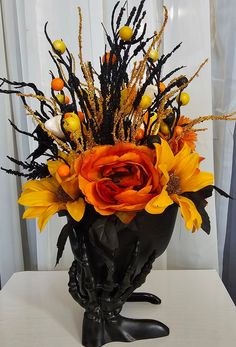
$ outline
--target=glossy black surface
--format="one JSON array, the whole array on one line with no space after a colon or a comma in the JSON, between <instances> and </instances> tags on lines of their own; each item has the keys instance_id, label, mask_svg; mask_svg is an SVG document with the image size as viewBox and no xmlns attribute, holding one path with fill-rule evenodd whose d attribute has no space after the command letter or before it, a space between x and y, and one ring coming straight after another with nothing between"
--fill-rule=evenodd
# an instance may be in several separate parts
<instances>
[{"instance_id":1,"label":"glossy black surface","mask_svg":"<svg viewBox=\"0 0 236 347\"><path fill-rule=\"evenodd\" d=\"M159 305L161 300L151 293L132 293L144 283L155 259L163 253L168 245L172 235L177 212L177 205L171 205L162 215L151 215L143 211L137 214L134 220L128 225L123 224L114 216L103 217L97 214L91 207L87 207L83 220L79 223L69 220L71 227L69 235L71 245L75 259L69 272L70 277L69 290L72 296L85 310L82 342L85 347L99 347L111 341L131 341L165 336L169 334L169 329L162 323L154 320L134 319L127 318L120 315L122 307L126 301L144 301Z\"/></svg>"},{"instance_id":2,"label":"glossy black surface","mask_svg":"<svg viewBox=\"0 0 236 347\"><path fill-rule=\"evenodd\" d=\"M131 342L137 340L167 336L169 334L169 330L167 326L160 322L154 320L146 319L132 319L124 317L118 315L112 318L101 322L93 321L87 318L85 313L83 324L83 333L82 344L87 347L99 347L107 343L114 341L127 342Z\"/></svg>"},{"instance_id":3,"label":"glossy black surface","mask_svg":"<svg viewBox=\"0 0 236 347\"><path fill-rule=\"evenodd\" d=\"M127 302L146 302L157 305L161 304L161 299L155 295L150 293L142 292L135 292L134 294L133 292L127 300Z\"/></svg>"}]
</instances>

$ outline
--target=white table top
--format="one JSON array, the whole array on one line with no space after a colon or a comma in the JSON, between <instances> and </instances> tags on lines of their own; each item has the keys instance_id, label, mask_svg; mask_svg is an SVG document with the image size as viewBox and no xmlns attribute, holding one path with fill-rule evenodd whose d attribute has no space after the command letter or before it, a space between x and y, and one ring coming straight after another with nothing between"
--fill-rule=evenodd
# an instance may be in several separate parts
<instances>
[{"instance_id":1,"label":"white table top","mask_svg":"<svg viewBox=\"0 0 236 347\"><path fill-rule=\"evenodd\" d=\"M127 317L156 319L166 324L170 329L170 336L157 339L137 341L129 344L117 342L107 344L107 347L125 346L170 347L236 347L236 310L217 273L213 270L173 270L162 271L156 270L151 273L142 289L157 294L162 300L162 304L158 306L147 303L127 303L123 309L122 314ZM83 309L74 301L67 291L68 276L66 272L52 271L48 272L29 272L15 273L0 293L0 347L81 347L81 330Z\"/></svg>"}]
</instances>

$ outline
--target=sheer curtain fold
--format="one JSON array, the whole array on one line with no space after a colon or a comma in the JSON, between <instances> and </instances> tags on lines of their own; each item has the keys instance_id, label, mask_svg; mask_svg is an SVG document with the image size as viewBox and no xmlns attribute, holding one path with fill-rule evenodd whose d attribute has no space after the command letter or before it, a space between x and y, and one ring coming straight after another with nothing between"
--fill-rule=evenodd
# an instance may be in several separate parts
<instances>
[{"instance_id":1,"label":"sheer curtain fold","mask_svg":"<svg viewBox=\"0 0 236 347\"><path fill-rule=\"evenodd\" d=\"M18 207L16 203L18 194L17 188L19 180L16 177L7 175L1 171L0 188L1 195L0 204L1 217L0 240L0 279L3 285L14 272L23 270L24 266L22 246L21 230L21 226ZM12 156L17 155L16 144L16 139L7 119L15 122L14 111L14 107L11 97L1 94L0 97L1 112L2 116L0 131L0 148L1 166L8 167L9 163L5 158L7 154ZM2 2L0 8L0 45L1 49L0 62L0 73L1 77L11 78L11 70L13 66L9 67L9 62L8 39L11 34L14 37L12 43L14 46L15 33L13 27L10 35L9 30L7 31L5 20L6 16L6 10L4 2ZM15 12L12 12L12 17L14 17Z\"/></svg>"},{"instance_id":2,"label":"sheer curtain fold","mask_svg":"<svg viewBox=\"0 0 236 347\"><path fill-rule=\"evenodd\" d=\"M235 1L231 0L227 1L223 0L211 0L212 48L212 54L213 58L212 67L213 112L217 114L223 114L233 112L236 108L236 65L235 61L236 49L235 33L236 27L236 22ZM229 193L230 189L232 169L233 150L234 144L234 122L228 122L215 122L214 127L215 170L215 174L216 184L225 191ZM218 236L219 241L218 245L220 269L220 273L222 273L223 265L223 256L226 232L227 224L228 204L228 200L218 195L217 197L217 214Z\"/></svg>"},{"instance_id":3,"label":"sheer curtain fold","mask_svg":"<svg viewBox=\"0 0 236 347\"><path fill-rule=\"evenodd\" d=\"M165 0L164 2L169 12L169 20L165 31L164 42L164 52L166 53L172 50L178 43L182 42L181 47L173 55L166 65L165 70L171 70L177 66L187 66L180 73L186 74L189 77L193 75L203 61L207 58L209 59L207 64L200 72L198 77L193 80L186 90L190 95L191 99L189 104L182 108L182 114L188 117L195 117L212 113L211 78L211 55L210 32L210 17L209 2L204 0L195 1L183 0ZM177 220L175 231L167 251L167 267L175 269L194 269L209 268L218 269L217 243L217 235L215 211L215 201L213 196L209 201L208 206L208 211L211 221L211 233L208 237L201 229L193 234L186 231L182 218ZM207 127L208 131L198 133L198 144L197 149L201 155L206 158L201 165L203 171L213 171L213 138L212 123L210 122L202 126Z\"/></svg>"},{"instance_id":4,"label":"sheer curtain fold","mask_svg":"<svg viewBox=\"0 0 236 347\"><path fill-rule=\"evenodd\" d=\"M211 0L211 7L212 31L212 50L213 56L212 75L213 97L214 112L220 114L230 113L236 110L236 44L235 34L236 28L236 21L235 0ZM234 300L236 303L236 289L235 272L236 268L235 245L236 247L235 218L235 201L227 200L220 196L217 196L217 220L218 228L220 271L223 275L223 280ZM235 126L234 122L219 122L215 124L214 143L216 159L215 164L216 180L216 184L225 191L235 197L236 191L236 182L234 174L236 166L235 162L236 152L236 139Z\"/></svg>"},{"instance_id":5,"label":"sheer curtain fold","mask_svg":"<svg viewBox=\"0 0 236 347\"><path fill-rule=\"evenodd\" d=\"M1 218L4 222L1 226L1 245L4 249L0 253L0 260L2 264L2 271L5 282L15 271L37 269L36 234L35 221L24 221L20 218L23 212L23 208L17 205L18 197L21 189L21 185L24 181L17 177L7 175L1 172L1 192L2 196L1 203L4 207L1 207ZM24 9L24 3L19 4L17 0L1 0L1 7L2 14L1 19L1 24L3 41L1 46L2 52L1 59L6 58L1 65L1 77L5 77L11 80L15 80L20 81L24 80L27 68L27 52L25 44L25 35L26 31ZM1 108L6 104L6 108L0 112L4 115L3 119L4 125L0 127L1 147L1 162L2 166L15 169L14 164L4 158L9 155L19 159L26 158L30 153L29 149L30 145L28 138L12 131L12 128L7 120L8 118L21 129L27 130L29 123L25 111L19 99L14 96L1 95ZM7 141L3 140L7 135Z\"/></svg>"}]
</instances>

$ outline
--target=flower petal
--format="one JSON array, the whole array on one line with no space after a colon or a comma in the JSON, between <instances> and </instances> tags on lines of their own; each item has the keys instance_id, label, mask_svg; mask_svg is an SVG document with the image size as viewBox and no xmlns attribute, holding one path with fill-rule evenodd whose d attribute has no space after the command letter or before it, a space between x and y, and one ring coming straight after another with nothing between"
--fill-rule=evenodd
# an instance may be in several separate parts
<instances>
[{"instance_id":1,"label":"flower petal","mask_svg":"<svg viewBox=\"0 0 236 347\"><path fill-rule=\"evenodd\" d=\"M158 214L163 213L166 208L172 204L173 204L173 201L168 194L166 190L166 185L162 190L160 194L156 196L148 202L145 208L146 211L151 214Z\"/></svg>"},{"instance_id":2,"label":"flower petal","mask_svg":"<svg viewBox=\"0 0 236 347\"><path fill-rule=\"evenodd\" d=\"M79 194L79 186L78 177L75 175L74 175L69 178L61 183L61 185L64 191L74 200L78 198Z\"/></svg>"},{"instance_id":3,"label":"flower petal","mask_svg":"<svg viewBox=\"0 0 236 347\"><path fill-rule=\"evenodd\" d=\"M60 165L61 166L63 162L64 161L54 160L50 160L46 162L48 163L47 164L49 172L53 177L55 175Z\"/></svg>"},{"instance_id":4,"label":"flower petal","mask_svg":"<svg viewBox=\"0 0 236 347\"><path fill-rule=\"evenodd\" d=\"M135 219L136 213L137 212L122 212L120 211L115 213L117 217L121 220L121 222L125 224L129 224L133 219L134 217Z\"/></svg>"},{"instance_id":5,"label":"flower petal","mask_svg":"<svg viewBox=\"0 0 236 347\"><path fill-rule=\"evenodd\" d=\"M72 218L78 222L82 219L85 211L85 208L86 206L83 198L79 198L78 200L72 202L70 201L66 203L66 207L69 213L72 217Z\"/></svg>"},{"instance_id":6,"label":"flower petal","mask_svg":"<svg viewBox=\"0 0 236 347\"><path fill-rule=\"evenodd\" d=\"M174 174L179 177L181 178L181 182L188 179L192 177L196 171L196 170L199 166L199 155L196 153L191 153L193 154L188 154L184 159L183 157L181 161L179 161L174 170ZM176 158L178 156L177 154Z\"/></svg>"},{"instance_id":7,"label":"flower petal","mask_svg":"<svg viewBox=\"0 0 236 347\"><path fill-rule=\"evenodd\" d=\"M182 161L184 158L189 156L192 151L190 147L186 144L184 144L184 145L180 152L178 152L174 159L174 166L177 165L178 165L178 163Z\"/></svg>"},{"instance_id":8,"label":"flower petal","mask_svg":"<svg viewBox=\"0 0 236 347\"><path fill-rule=\"evenodd\" d=\"M171 197L180 207L181 213L185 221L185 225L188 230L190 230L195 231L195 230L200 228L202 223L202 218L197 209L194 203L189 199L185 197L176 195L177 194L173 194Z\"/></svg>"},{"instance_id":9,"label":"flower petal","mask_svg":"<svg viewBox=\"0 0 236 347\"><path fill-rule=\"evenodd\" d=\"M212 185L214 180L214 176L212 173L204 172L198 172L198 173L194 175L190 178L189 179L182 182L182 179L181 182L181 191L184 192L195 192L209 185Z\"/></svg>"},{"instance_id":10,"label":"flower petal","mask_svg":"<svg viewBox=\"0 0 236 347\"><path fill-rule=\"evenodd\" d=\"M26 182L22 187L23 190L38 191L48 190L52 192L56 192L57 188L58 188L58 184L54 178L44 178L46 179L36 180L31 180Z\"/></svg>"},{"instance_id":11,"label":"flower petal","mask_svg":"<svg viewBox=\"0 0 236 347\"><path fill-rule=\"evenodd\" d=\"M31 208L27 208L24 213L22 217L24 219L37 218L48 208L46 207L29 207Z\"/></svg>"},{"instance_id":12,"label":"flower petal","mask_svg":"<svg viewBox=\"0 0 236 347\"><path fill-rule=\"evenodd\" d=\"M156 167L158 167L158 163L162 163L166 165L168 172L172 168L174 160L174 155L169 145L166 141L162 139L161 142L161 144L154 144L156 149L156 157L157 155Z\"/></svg>"},{"instance_id":13,"label":"flower petal","mask_svg":"<svg viewBox=\"0 0 236 347\"><path fill-rule=\"evenodd\" d=\"M158 169L162 172L163 176L162 176L160 181L163 187L165 185L169 182L169 178L170 179L166 164L160 164L159 166L158 164Z\"/></svg>"},{"instance_id":14,"label":"flower petal","mask_svg":"<svg viewBox=\"0 0 236 347\"><path fill-rule=\"evenodd\" d=\"M56 197L54 193L44 190L46 191L37 191L29 192L27 191L22 193L18 201L19 204L26 206L49 206L54 202L56 202Z\"/></svg>"},{"instance_id":15,"label":"flower petal","mask_svg":"<svg viewBox=\"0 0 236 347\"><path fill-rule=\"evenodd\" d=\"M114 214L115 211L113 209L105 208L107 209L102 209L97 206L94 206L94 208L96 211L97 212L100 214L105 216Z\"/></svg>"},{"instance_id":16,"label":"flower petal","mask_svg":"<svg viewBox=\"0 0 236 347\"><path fill-rule=\"evenodd\" d=\"M150 199L153 195L145 193L140 193L140 191L131 190L127 190L125 191L124 191L115 195L115 197L119 204L125 204L129 205L134 206L137 204L143 204L145 205Z\"/></svg>"},{"instance_id":17,"label":"flower petal","mask_svg":"<svg viewBox=\"0 0 236 347\"><path fill-rule=\"evenodd\" d=\"M60 203L55 203L51 205L40 215L40 216L38 220L38 226L40 230L41 231L42 231L50 218L57 212L63 209L65 205Z\"/></svg>"}]
</instances>

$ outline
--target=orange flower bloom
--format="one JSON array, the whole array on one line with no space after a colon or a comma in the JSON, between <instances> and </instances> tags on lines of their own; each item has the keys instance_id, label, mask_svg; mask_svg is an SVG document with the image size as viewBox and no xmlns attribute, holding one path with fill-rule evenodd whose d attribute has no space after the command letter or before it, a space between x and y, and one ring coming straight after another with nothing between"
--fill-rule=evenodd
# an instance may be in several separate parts
<instances>
[{"instance_id":1,"label":"orange flower bloom","mask_svg":"<svg viewBox=\"0 0 236 347\"><path fill-rule=\"evenodd\" d=\"M184 133L181 137L175 130L174 133L171 139L168 141L171 148L174 154L177 154L183 147L185 143L193 150L195 150L195 143L197 139L197 136L195 132L193 131L191 131ZM186 117L182 116L180 116L177 126L181 126L190 122L190 119Z\"/></svg>"},{"instance_id":2,"label":"orange flower bloom","mask_svg":"<svg viewBox=\"0 0 236 347\"><path fill-rule=\"evenodd\" d=\"M148 201L154 197L159 191L159 175L157 170L154 166L155 160L155 152L145 146L139 146L129 143L120 143L112 146L110 145L98 146L85 152L79 174L79 186L85 197L87 202L93 205L96 211L103 215L110 215L115 213L124 223L129 223L135 215L137 211L143 210Z\"/></svg>"}]
</instances>

